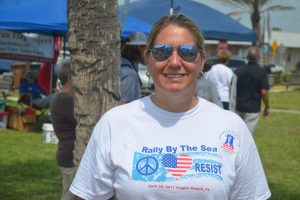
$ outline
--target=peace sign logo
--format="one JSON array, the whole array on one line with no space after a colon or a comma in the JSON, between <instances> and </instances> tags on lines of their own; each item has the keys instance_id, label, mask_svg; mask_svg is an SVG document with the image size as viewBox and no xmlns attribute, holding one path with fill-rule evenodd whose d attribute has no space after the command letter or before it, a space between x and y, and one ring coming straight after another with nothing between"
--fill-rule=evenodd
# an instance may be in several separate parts
<instances>
[{"instance_id":1,"label":"peace sign logo","mask_svg":"<svg viewBox=\"0 0 300 200\"><path fill-rule=\"evenodd\" d=\"M139 174L149 176L147 175L151 175L157 171L159 164L158 166L158 162L156 158L151 156L146 156L148 157L144 157L139 160L136 165L136 169Z\"/></svg>"}]
</instances>

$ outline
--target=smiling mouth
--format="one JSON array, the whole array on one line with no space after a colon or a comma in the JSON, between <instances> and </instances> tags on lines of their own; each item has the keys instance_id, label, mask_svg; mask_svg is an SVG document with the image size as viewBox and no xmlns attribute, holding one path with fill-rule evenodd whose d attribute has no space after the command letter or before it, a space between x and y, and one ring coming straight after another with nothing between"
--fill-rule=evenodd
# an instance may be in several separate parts
<instances>
[{"instance_id":1,"label":"smiling mouth","mask_svg":"<svg viewBox=\"0 0 300 200\"><path fill-rule=\"evenodd\" d=\"M183 74L165 74L166 77L171 78L180 78L184 76Z\"/></svg>"}]
</instances>

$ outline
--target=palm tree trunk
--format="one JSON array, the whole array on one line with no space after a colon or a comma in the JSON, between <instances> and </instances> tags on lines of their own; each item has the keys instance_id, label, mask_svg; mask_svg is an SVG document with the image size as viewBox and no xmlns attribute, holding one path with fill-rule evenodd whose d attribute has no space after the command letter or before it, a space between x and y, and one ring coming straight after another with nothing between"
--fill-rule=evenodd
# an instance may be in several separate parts
<instances>
[{"instance_id":1,"label":"palm tree trunk","mask_svg":"<svg viewBox=\"0 0 300 200\"><path fill-rule=\"evenodd\" d=\"M253 11L251 15L251 19L253 31L255 31L257 40L256 39L256 43L255 45L260 47L261 45L261 41L260 24L260 19L261 19L259 7L260 3L260 0L255 0L255 2L253 4Z\"/></svg>"},{"instance_id":2,"label":"palm tree trunk","mask_svg":"<svg viewBox=\"0 0 300 200\"><path fill-rule=\"evenodd\" d=\"M119 77L120 55L120 37L117 11L118 9L118 4L117 0L68 0L68 6L69 28L69 44L71 55L72 76L74 87L74 111L77 122L75 147L74 152L74 163L77 167L80 161L91 134L94 126L105 111L117 104L117 98L119 95Z\"/></svg>"}]
</instances>

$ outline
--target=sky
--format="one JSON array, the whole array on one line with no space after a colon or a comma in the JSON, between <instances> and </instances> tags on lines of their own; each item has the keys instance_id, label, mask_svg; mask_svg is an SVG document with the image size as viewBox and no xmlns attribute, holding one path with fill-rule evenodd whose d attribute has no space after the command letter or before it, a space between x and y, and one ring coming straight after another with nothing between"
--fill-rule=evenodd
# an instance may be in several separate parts
<instances>
[{"instance_id":1,"label":"sky","mask_svg":"<svg viewBox=\"0 0 300 200\"><path fill-rule=\"evenodd\" d=\"M269 5L279 5L292 6L296 8L295 10L285 11L280 11L272 12L271 15L271 22L270 20L271 27L276 27L281 28L282 31L287 32L300 33L300 0L271 0ZM221 4L216 0L193 0L199 2L215 9L226 14L234 10L234 8ZM250 15L245 14L240 18L240 23L248 27L248 28L252 28L251 27ZM119 0L119 4L123 4L125 0ZM185 1L183 0L173 0L176 1ZM132 1L137 1L135 0L129 0Z\"/></svg>"}]
</instances>

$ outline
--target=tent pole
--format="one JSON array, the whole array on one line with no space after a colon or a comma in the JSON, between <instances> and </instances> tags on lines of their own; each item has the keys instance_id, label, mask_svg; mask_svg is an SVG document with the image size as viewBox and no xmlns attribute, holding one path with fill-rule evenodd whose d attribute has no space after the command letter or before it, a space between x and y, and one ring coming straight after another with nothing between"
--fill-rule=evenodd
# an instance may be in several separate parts
<instances>
[{"instance_id":1,"label":"tent pole","mask_svg":"<svg viewBox=\"0 0 300 200\"><path fill-rule=\"evenodd\" d=\"M170 11L169 15L173 15L173 0L171 0Z\"/></svg>"},{"instance_id":2,"label":"tent pole","mask_svg":"<svg viewBox=\"0 0 300 200\"><path fill-rule=\"evenodd\" d=\"M63 37L63 58L67 57L66 56L67 44L67 33L64 33L62 39Z\"/></svg>"},{"instance_id":3,"label":"tent pole","mask_svg":"<svg viewBox=\"0 0 300 200\"><path fill-rule=\"evenodd\" d=\"M54 68L55 54L56 42L56 38L54 34L53 39L54 37L53 51L54 49L53 55L54 55L52 63L51 61L50 76L50 84L49 93L51 94L53 91L53 84L52 86L53 82Z\"/></svg>"}]
</instances>

